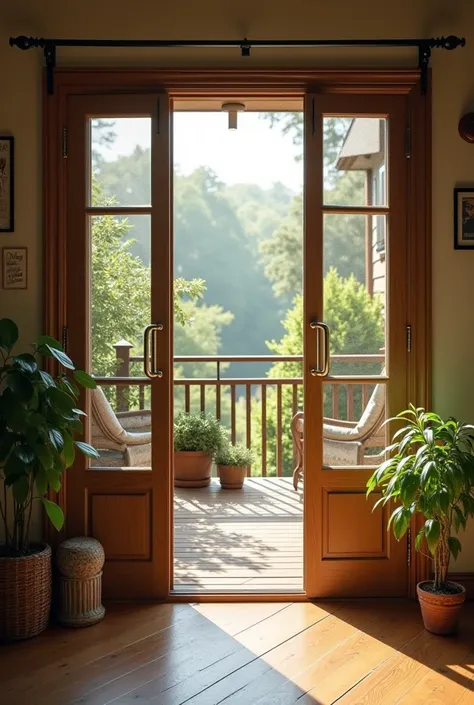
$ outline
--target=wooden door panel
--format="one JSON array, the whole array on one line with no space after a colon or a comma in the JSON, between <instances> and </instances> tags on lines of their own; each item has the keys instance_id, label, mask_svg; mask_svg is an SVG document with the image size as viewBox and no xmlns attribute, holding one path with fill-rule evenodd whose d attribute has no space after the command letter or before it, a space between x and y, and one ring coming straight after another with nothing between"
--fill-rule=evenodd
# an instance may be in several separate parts
<instances>
[{"instance_id":1,"label":"wooden door panel","mask_svg":"<svg viewBox=\"0 0 474 705\"><path fill-rule=\"evenodd\" d=\"M373 511L374 504L380 496L375 493L367 499L365 492L339 489L335 490L325 487L323 491L323 558L363 558L370 557L387 558L386 525L386 512L380 507ZM353 517L357 517L357 522L353 524Z\"/></svg>"},{"instance_id":2,"label":"wooden door panel","mask_svg":"<svg viewBox=\"0 0 474 705\"><path fill-rule=\"evenodd\" d=\"M104 548L108 561L127 560L151 560L151 553L153 526L151 511L151 491L145 491L140 493L126 491L119 493L109 494L105 492L90 494L88 503L89 525L89 533L100 541Z\"/></svg>"}]
</instances>

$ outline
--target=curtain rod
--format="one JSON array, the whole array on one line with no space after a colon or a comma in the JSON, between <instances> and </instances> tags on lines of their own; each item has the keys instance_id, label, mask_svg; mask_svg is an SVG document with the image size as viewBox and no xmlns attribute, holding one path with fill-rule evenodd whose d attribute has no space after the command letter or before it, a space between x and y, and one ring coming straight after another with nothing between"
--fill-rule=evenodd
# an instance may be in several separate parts
<instances>
[{"instance_id":1,"label":"curtain rod","mask_svg":"<svg viewBox=\"0 0 474 705\"><path fill-rule=\"evenodd\" d=\"M54 70L56 66L56 48L61 47L141 48L240 48L242 57L249 57L252 48L354 47L372 47L376 48L391 47L398 48L409 47L418 48L418 66L421 72L421 91L426 94L428 69L432 49L443 49L450 50L465 46L465 39L453 35L423 39L339 39L317 40L250 40L246 38L242 40L162 40L144 39L140 40L120 39L60 39L29 37L21 35L9 39L10 46L25 50L36 48L43 49L47 74L47 89L49 94L54 93Z\"/></svg>"}]
</instances>

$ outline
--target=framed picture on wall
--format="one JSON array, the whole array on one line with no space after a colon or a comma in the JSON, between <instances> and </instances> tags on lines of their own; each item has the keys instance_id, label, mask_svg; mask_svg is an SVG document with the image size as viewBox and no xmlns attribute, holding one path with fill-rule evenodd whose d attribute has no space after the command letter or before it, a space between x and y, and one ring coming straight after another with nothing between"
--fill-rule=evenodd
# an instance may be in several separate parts
<instances>
[{"instance_id":1,"label":"framed picture on wall","mask_svg":"<svg viewBox=\"0 0 474 705\"><path fill-rule=\"evenodd\" d=\"M14 138L10 136L0 136L0 232L14 232Z\"/></svg>"},{"instance_id":2,"label":"framed picture on wall","mask_svg":"<svg viewBox=\"0 0 474 705\"><path fill-rule=\"evenodd\" d=\"M455 249L474 249L474 188L454 188L454 245Z\"/></svg>"},{"instance_id":3,"label":"framed picture on wall","mask_svg":"<svg viewBox=\"0 0 474 705\"><path fill-rule=\"evenodd\" d=\"M2 250L2 285L4 289L27 289L27 247L4 247Z\"/></svg>"}]
</instances>

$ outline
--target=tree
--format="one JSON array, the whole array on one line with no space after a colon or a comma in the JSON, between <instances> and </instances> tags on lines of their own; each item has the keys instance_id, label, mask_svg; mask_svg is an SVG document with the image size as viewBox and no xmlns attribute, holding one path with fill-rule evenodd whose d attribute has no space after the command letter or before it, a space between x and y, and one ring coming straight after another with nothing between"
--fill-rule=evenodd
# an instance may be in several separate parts
<instances>
[{"instance_id":1,"label":"tree","mask_svg":"<svg viewBox=\"0 0 474 705\"><path fill-rule=\"evenodd\" d=\"M378 297L371 297L363 285L352 276L344 278L333 267L324 279L324 317L331 330L331 354L376 354L384 344L384 324L382 303ZM269 350L278 355L301 355L303 351L303 296L297 295L282 324L285 332L280 340L267 343ZM290 431L293 408L292 391L289 385L284 385L282 392L282 409L284 474L290 474L292 469L292 441ZM276 472L276 434L277 430L276 397L274 388L268 391L267 408L267 431L268 465L270 472ZM331 373L336 374L369 374L380 373L380 363L368 363L360 364L335 362L331 366ZM275 378L286 377L290 379L302 377L301 363L279 362L272 366L268 376ZM261 409L257 399L251 412L256 418L255 436L257 449L261 447ZM354 395L354 407L356 415L362 414L362 403L360 387L356 387ZM326 388L324 403L324 416L331 416L332 406L331 392ZM346 406L346 390L341 388L339 400L339 417L343 419ZM301 387L298 392L298 408L303 408L303 395Z\"/></svg>"}]
</instances>

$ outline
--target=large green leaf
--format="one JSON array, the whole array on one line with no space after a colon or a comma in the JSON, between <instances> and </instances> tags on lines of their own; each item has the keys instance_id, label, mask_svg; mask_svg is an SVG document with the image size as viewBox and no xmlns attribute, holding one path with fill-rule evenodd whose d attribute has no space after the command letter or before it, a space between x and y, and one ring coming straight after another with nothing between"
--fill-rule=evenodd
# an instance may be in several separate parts
<instances>
[{"instance_id":1,"label":"large green leaf","mask_svg":"<svg viewBox=\"0 0 474 705\"><path fill-rule=\"evenodd\" d=\"M36 372L37 368L37 364L34 356L28 353L25 353L18 355L13 358L13 363L20 367L24 371L32 374Z\"/></svg>"},{"instance_id":2,"label":"large green leaf","mask_svg":"<svg viewBox=\"0 0 474 705\"><path fill-rule=\"evenodd\" d=\"M455 560L456 559L460 551L461 553L462 547L460 541L455 537L450 537L448 540L449 549Z\"/></svg>"},{"instance_id":3,"label":"large green leaf","mask_svg":"<svg viewBox=\"0 0 474 705\"><path fill-rule=\"evenodd\" d=\"M42 497L47 493L48 487L48 480L46 472L44 468L40 467L36 474L35 479L36 486L38 495Z\"/></svg>"},{"instance_id":4,"label":"large green leaf","mask_svg":"<svg viewBox=\"0 0 474 705\"><path fill-rule=\"evenodd\" d=\"M75 455L75 449L73 440L70 434L63 432L64 445L63 450L63 455L65 466L66 468L70 467L74 463Z\"/></svg>"},{"instance_id":5,"label":"large green leaf","mask_svg":"<svg viewBox=\"0 0 474 705\"><path fill-rule=\"evenodd\" d=\"M42 370L38 370L40 376L43 383L46 387L52 387L56 384L53 377L47 372Z\"/></svg>"},{"instance_id":6,"label":"large green leaf","mask_svg":"<svg viewBox=\"0 0 474 705\"><path fill-rule=\"evenodd\" d=\"M63 347L57 340L50 336L42 335L37 339L35 344L39 348L43 348L45 345L58 350L63 351ZM45 354L43 350L39 351Z\"/></svg>"},{"instance_id":7,"label":"large green leaf","mask_svg":"<svg viewBox=\"0 0 474 705\"><path fill-rule=\"evenodd\" d=\"M75 369L74 365L70 358L61 350L54 348L49 345L45 345L44 348L46 350L50 353L50 356L54 357L62 366L68 369L73 370Z\"/></svg>"},{"instance_id":8,"label":"large green leaf","mask_svg":"<svg viewBox=\"0 0 474 705\"><path fill-rule=\"evenodd\" d=\"M13 452L22 463L27 464L32 463L35 459L35 454L32 448L27 445L22 444L16 446Z\"/></svg>"},{"instance_id":9,"label":"large green leaf","mask_svg":"<svg viewBox=\"0 0 474 705\"><path fill-rule=\"evenodd\" d=\"M33 397L34 388L32 383L28 377L19 370L11 368L6 376L6 384L23 402L27 402Z\"/></svg>"},{"instance_id":10,"label":"large green leaf","mask_svg":"<svg viewBox=\"0 0 474 705\"><path fill-rule=\"evenodd\" d=\"M53 453L48 445L44 445L38 444L35 449L38 458L41 464L45 470L50 469L53 465Z\"/></svg>"},{"instance_id":11,"label":"large green leaf","mask_svg":"<svg viewBox=\"0 0 474 705\"><path fill-rule=\"evenodd\" d=\"M8 355L18 339L19 333L17 325L11 320L6 318L0 319L0 348L4 349Z\"/></svg>"},{"instance_id":12,"label":"large green leaf","mask_svg":"<svg viewBox=\"0 0 474 705\"><path fill-rule=\"evenodd\" d=\"M50 405L57 411L61 413L70 416L75 403L69 394L55 387L50 387L45 392L45 397Z\"/></svg>"},{"instance_id":13,"label":"large green leaf","mask_svg":"<svg viewBox=\"0 0 474 705\"><path fill-rule=\"evenodd\" d=\"M428 519L425 523L425 535L428 545L430 551L433 555L439 542L440 532L440 524L438 520L434 519Z\"/></svg>"},{"instance_id":14,"label":"large green leaf","mask_svg":"<svg viewBox=\"0 0 474 705\"><path fill-rule=\"evenodd\" d=\"M81 370L75 370L74 375L75 379L83 386L87 388L94 389L97 387L97 383L90 375L85 372Z\"/></svg>"},{"instance_id":15,"label":"large green leaf","mask_svg":"<svg viewBox=\"0 0 474 705\"><path fill-rule=\"evenodd\" d=\"M98 451L92 446L90 444L79 441L75 441L75 445L80 449L82 453L88 457L93 458L100 458Z\"/></svg>"},{"instance_id":16,"label":"large green leaf","mask_svg":"<svg viewBox=\"0 0 474 705\"><path fill-rule=\"evenodd\" d=\"M57 452L61 452L63 448L64 443L62 434L59 430L53 427L48 427L48 433L50 441L53 446Z\"/></svg>"},{"instance_id":17,"label":"large green leaf","mask_svg":"<svg viewBox=\"0 0 474 705\"><path fill-rule=\"evenodd\" d=\"M45 470L50 487L57 493L61 488L61 474L55 467L51 467Z\"/></svg>"},{"instance_id":18,"label":"large green leaf","mask_svg":"<svg viewBox=\"0 0 474 705\"><path fill-rule=\"evenodd\" d=\"M63 527L64 523L64 515L62 509L58 505L51 501L43 497L42 501L49 519L55 528L59 531Z\"/></svg>"}]
</instances>

